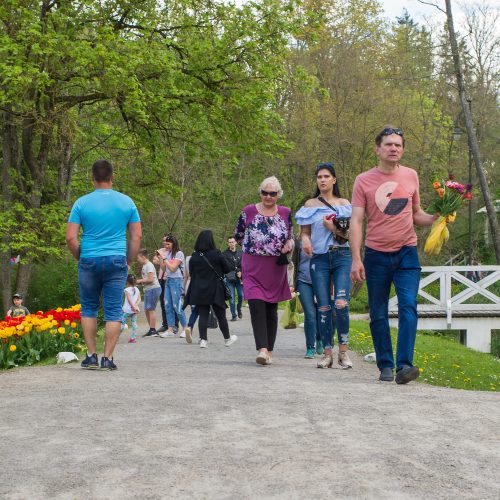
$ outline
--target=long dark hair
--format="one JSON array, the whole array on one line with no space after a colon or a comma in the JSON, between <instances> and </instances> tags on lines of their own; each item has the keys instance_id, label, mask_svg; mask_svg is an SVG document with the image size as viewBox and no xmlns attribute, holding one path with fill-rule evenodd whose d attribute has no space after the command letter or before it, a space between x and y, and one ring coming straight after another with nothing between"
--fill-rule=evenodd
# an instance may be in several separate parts
<instances>
[{"instance_id":1,"label":"long dark hair","mask_svg":"<svg viewBox=\"0 0 500 500\"><path fill-rule=\"evenodd\" d=\"M169 233L168 233L164 235L164 240L172 243L172 258L175 258L175 256L180 249L178 241L175 236Z\"/></svg>"},{"instance_id":2,"label":"long dark hair","mask_svg":"<svg viewBox=\"0 0 500 500\"><path fill-rule=\"evenodd\" d=\"M199 234L196 240L194 248L196 252L205 252L216 249L216 247L212 231L210 230L202 230Z\"/></svg>"},{"instance_id":3,"label":"long dark hair","mask_svg":"<svg viewBox=\"0 0 500 500\"><path fill-rule=\"evenodd\" d=\"M334 178L338 180L336 174L333 163L319 163L316 168L315 173L316 177L320 170L327 170L331 173ZM341 198L340 189L339 191L338 182L333 185L332 191L334 196ZM314 196L312 197L317 198L321 194L319 189L316 185L316 190Z\"/></svg>"}]
</instances>

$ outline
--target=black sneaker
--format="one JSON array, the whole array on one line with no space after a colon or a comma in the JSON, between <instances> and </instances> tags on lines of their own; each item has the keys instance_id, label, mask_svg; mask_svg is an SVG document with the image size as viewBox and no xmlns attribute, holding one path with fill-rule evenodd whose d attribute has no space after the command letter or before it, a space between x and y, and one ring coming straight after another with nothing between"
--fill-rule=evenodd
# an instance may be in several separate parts
<instances>
[{"instance_id":1,"label":"black sneaker","mask_svg":"<svg viewBox=\"0 0 500 500\"><path fill-rule=\"evenodd\" d=\"M110 359L106 357L102 357L101 359L101 363L100 370L106 371L110 371L118 369L115 363L114 365L113 358Z\"/></svg>"},{"instance_id":2,"label":"black sneaker","mask_svg":"<svg viewBox=\"0 0 500 500\"><path fill-rule=\"evenodd\" d=\"M392 382L394 381L394 377L393 370L392 368L387 367L382 370L381 370L379 378L380 381L388 382Z\"/></svg>"},{"instance_id":3,"label":"black sneaker","mask_svg":"<svg viewBox=\"0 0 500 500\"><path fill-rule=\"evenodd\" d=\"M415 366L403 366L397 370L396 375L396 384L406 384L418 378L419 376L419 368Z\"/></svg>"},{"instance_id":4,"label":"black sneaker","mask_svg":"<svg viewBox=\"0 0 500 500\"><path fill-rule=\"evenodd\" d=\"M231 320L229 321L237 321L237 317L236 316L232 316Z\"/></svg>"},{"instance_id":5,"label":"black sneaker","mask_svg":"<svg viewBox=\"0 0 500 500\"><path fill-rule=\"evenodd\" d=\"M242 312L240 311L238 311L238 315L237 313L239 319L242 319Z\"/></svg>"},{"instance_id":6,"label":"black sneaker","mask_svg":"<svg viewBox=\"0 0 500 500\"><path fill-rule=\"evenodd\" d=\"M158 332L155 329L151 329L142 336L144 337L155 337L159 336Z\"/></svg>"},{"instance_id":7,"label":"black sneaker","mask_svg":"<svg viewBox=\"0 0 500 500\"><path fill-rule=\"evenodd\" d=\"M158 332L156 333L162 333L166 331L167 331L168 327L168 325L164 325L156 331Z\"/></svg>"},{"instance_id":8,"label":"black sneaker","mask_svg":"<svg viewBox=\"0 0 500 500\"><path fill-rule=\"evenodd\" d=\"M86 358L81 362L81 367L85 369L98 369L99 367L98 357L96 353L90 355L87 354Z\"/></svg>"}]
</instances>

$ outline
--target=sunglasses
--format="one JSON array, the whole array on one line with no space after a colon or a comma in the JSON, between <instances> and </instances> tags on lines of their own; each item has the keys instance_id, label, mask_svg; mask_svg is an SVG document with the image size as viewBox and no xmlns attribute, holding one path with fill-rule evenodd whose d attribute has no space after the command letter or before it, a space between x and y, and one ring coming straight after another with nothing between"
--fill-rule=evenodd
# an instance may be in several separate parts
<instances>
[{"instance_id":1,"label":"sunglasses","mask_svg":"<svg viewBox=\"0 0 500 500\"><path fill-rule=\"evenodd\" d=\"M276 191L269 191L261 190L261 195L264 196L276 197L278 194L278 192Z\"/></svg>"},{"instance_id":2,"label":"sunglasses","mask_svg":"<svg viewBox=\"0 0 500 500\"><path fill-rule=\"evenodd\" d=\"M385 136L394 134L398 135L402 137L404 136L403 131L402 129L398 128L386 128L381 131L380 136Z\"/></svg>"}]
</instances>

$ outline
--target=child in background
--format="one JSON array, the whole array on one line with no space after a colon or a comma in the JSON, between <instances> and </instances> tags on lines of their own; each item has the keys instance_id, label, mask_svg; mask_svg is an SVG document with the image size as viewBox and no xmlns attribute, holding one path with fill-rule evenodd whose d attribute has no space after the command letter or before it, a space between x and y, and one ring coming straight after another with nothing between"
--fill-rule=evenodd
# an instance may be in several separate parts
<instances>
[{"instance_id":1,"label":"child in background","mask_svg":"<svg viewBox=\"0 0 500 500\"><path fill-rule=\"evenodd\" d=\"M13 303L7 312L7 317L11 317L13 318L26 316L30 314L28 309L22 305L23 300L21 295L19 293L15 293L12 297L12 301Z\"/></svg>"},{"instance_id":2,"label":"child in background","mask_svg":"<svg viewBox=\"0 0 500 500\"><path fill-rule=\"evenodd\" d=\"M150 328L142 337L157 337L158 333L156 330L156 316L155 312L157 303L161 292L161 288L157 276L156 270L152 262L148 258L148 252L145 248L138 251L137 261L142 265L142 278L137 279L135 283L144 285L144 310ZM165 334L159 334L162 336Z\"/></svg>"},{"instance_id":3,"label":"child in background","mask_svg":"<svg viewBox=\"0 0 500 500\"><path fill-rule=\"evenodd\" d=\"M126 328L128 319L132 320L131 321L132 332L128 343L137 343L137 321L139 310L139 305L141 301L140 291L136 286L136 277L132 274L128 274L126 282L127 286L124 291L125 295L124 303L122 308L123 312L123 315L121 327L121 332Z\"/></svg>"}]
</instances>

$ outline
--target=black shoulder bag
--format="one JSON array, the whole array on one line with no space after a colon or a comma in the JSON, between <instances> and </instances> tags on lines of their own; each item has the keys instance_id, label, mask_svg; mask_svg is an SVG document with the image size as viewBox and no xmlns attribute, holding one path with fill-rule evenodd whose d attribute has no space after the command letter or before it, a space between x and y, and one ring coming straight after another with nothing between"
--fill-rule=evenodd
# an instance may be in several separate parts
<instances>
[{"instance_id":1,"label":"black shoulder bag","mask_svg":"<svg viewBox=\"0 0 500 500\"><path fill-rule=\"evenodd\" d=\"M339 233L335 232L334 237L336 241L340 244L345 244L349 239L349 231L350 219L346 217L336 217L331 220L339 231ZM318 200L328 207L336 214L335 208L322 197L318 195Z\"/></svg>"},{"instance_id":2,"label":"black shoulder bag","mask_svg":"<svg viewBox=\"0 0 500 500\"><path fill-rule=\"evenodd\" d=\"M219 280L221 281L224 287L225 299L229 300L232 296L231 292L225 280L215 269L201 251L200 255L214 272Z\"/></svg>"}]
</instances>

